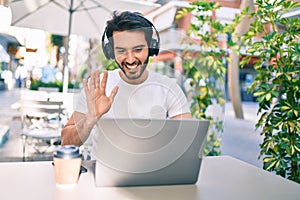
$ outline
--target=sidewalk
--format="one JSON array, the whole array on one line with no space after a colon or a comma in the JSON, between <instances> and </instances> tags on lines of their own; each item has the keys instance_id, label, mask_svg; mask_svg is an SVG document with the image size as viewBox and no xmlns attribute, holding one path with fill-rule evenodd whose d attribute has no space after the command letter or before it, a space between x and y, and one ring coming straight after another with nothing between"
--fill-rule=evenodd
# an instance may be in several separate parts
<instances>
[{"instance_id":1,"label":"sidewalk","mask_svg":"<svg viewBox=\"0 0 300 200\"><path fill-rule=\"evenodd\" d=\"M1 148L0 146L0 162L11 161L22 161L22 146L20 134L21 126L21 124L19 120L14 120L14 117L19 116L19 112L15 109L11 109L11 105L17 101L18 101L20 93L20 89L13 89L15 90L7 91L0 91L0 125L8 125L10 128L9 134L9 138L6 142Z\"/></svg>"},{"instance_id":2,"label":"sidewalk","mask_svg":"<svg viewBox=\"0 0 300 200\"><path fill-rule=\"evenodd\" d=\"M254 102L243 102L244 119L236 119L234 115L234 111L233 110L232 105L229 101L225 107L225 114L224 131L222 135L221 134L222 139L221 144L221 153L224 155L229 155L236 158L256 166L262 168L263 164L262 160L258 160L260 149L259 144L262 143L263 138L260 135L260 131L255 129L255 125L259 119L256 114L258 109L258 104Z\"/></svg>"},{"instance_id":3,"label":"sidewalk","mask_svg":"<svg viewBox=\"0 0 300 200\"><path fill-rule=\"evenodd\" d=\"M222 134L221 151L222 155L229 155L259 167L262 167L262 160L258 161L259 149L259 145L262 140L259 131L255 131L255 124L258 118L256 114L258 107L257 103L249 102L243 102L244 120L238 119L235 118L231 103L229 101L225 107L225 114L224 131ZM11 108L11 105L17 101L20 93L20 89L15 89L11 91L0 91L0 124L5 124L10 126L10 133L8 141L0 148L0 162L11 161L22 161L22 147L20 135L21 123L17 120L12 120L20 113L16 110Z\"/></svg>"}]
</instances>

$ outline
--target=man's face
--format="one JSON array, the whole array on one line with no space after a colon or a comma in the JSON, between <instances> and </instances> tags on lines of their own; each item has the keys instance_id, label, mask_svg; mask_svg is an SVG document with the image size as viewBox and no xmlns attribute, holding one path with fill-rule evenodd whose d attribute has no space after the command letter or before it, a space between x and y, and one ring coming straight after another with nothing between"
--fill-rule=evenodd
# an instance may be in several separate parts
<instances>
[{"instance_id":1,"label":"man's face","mask_svg":"<svg viewBox=\"0 0 300 200\"><path fill-rule=\"evenodd\" d=\"M148 60L148 46L147 42L145 38L144 32L140 31L115 31L113 34L114 48L114 52L116 61L128 80L135 81L139 79L143 79L143 73L146 67Z\"/></svg>"}]
</instances>

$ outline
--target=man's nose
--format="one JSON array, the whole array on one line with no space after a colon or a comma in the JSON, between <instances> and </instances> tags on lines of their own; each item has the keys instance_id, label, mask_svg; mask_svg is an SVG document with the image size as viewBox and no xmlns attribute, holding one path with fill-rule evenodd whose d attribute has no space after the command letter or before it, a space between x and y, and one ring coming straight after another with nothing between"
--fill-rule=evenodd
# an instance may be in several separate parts
<instances>
[{"instance_id":1,"label":"man's nose","mask_svg":"<svg viewBox=\"0 0 300 200\"><path fill-rule=\"evenodd\" d=\"M135 61L135 57L133 52L132 51L128 51L126 57L126 61L129 63L133 63Z\"/></svg>"}]
</instances>

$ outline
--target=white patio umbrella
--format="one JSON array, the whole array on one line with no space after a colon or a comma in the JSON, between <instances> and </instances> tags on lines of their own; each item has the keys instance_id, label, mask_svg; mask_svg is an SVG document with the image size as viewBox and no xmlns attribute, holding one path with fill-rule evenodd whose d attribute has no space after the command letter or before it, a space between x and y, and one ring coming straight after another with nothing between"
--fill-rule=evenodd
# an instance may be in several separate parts
<instances>
[{"instance_id":1,"label":"white patio umbrella","mask_svg":"<svg viewBox=\"0 0 300 200\"><path fill-rule=\"evenodd\" d=\"M11 0L10 6L12 10L12 26L15 26L40 29L53 33L67 36L68 40L71 34L81 35L100 39L106 24L106 20L110 18L113 11L116 10L122 11L126 10L144 13L156 8L160 6L146 1L132 0ZM64 65L64 83L63 92L67 92L67 86L68 78L66 77L68 73L68 67ZM68 45L65 50L68 54Z\"/></svg>"}]
</instances>

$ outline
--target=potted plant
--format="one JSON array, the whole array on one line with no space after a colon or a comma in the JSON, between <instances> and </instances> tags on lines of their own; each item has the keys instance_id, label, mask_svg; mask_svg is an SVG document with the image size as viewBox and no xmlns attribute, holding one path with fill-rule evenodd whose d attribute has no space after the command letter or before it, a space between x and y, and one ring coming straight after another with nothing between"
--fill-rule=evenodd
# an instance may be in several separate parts
<instances>
[{"instance_id":1,"label":"potted plant","mask_svg":"<svg viewBox=\"0 0 300 200\"><path fill-rule=\"evenodd\" d=\"M259 105L258 113L260 117L255 127L261 127L261 135L263 135L263 141L260 146L261 150L260 155L263 159L263 168L294 181L300 183L299 165L300 157L300 46L300 18L292 18L284 17L284 13L299 6L297 2L286 0L270 1L272 0L256 0L256 10L249 16L255 18L248 32L241 37L247 56L242 60L241 65L247 64L251 58L256 57L254 68L257 73L255 80L249 89L257 98Z\"/></svg>"}]
</instances>

